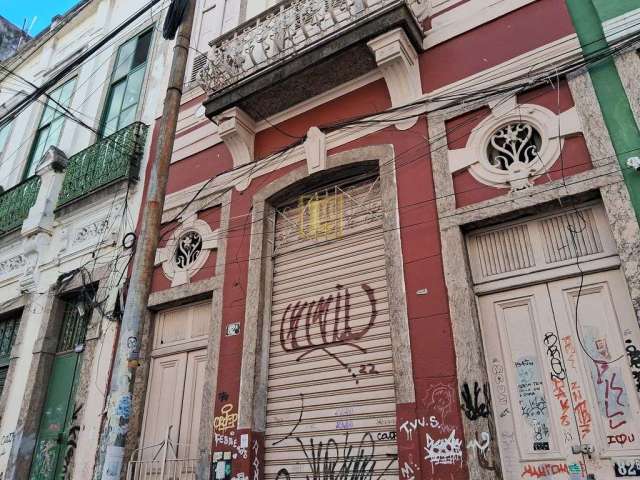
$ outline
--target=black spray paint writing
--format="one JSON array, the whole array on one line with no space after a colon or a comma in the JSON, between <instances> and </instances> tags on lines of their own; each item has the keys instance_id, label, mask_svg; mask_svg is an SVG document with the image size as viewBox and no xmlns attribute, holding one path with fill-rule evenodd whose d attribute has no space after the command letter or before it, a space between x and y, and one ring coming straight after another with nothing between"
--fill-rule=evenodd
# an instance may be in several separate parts
<instances>
[{"instance_id":1,"label":"black spray paint writing","mask_svg":"<svg viewBox=\"0 0 640 480\"><path fill-rule=\"evenodd\" d=\"M293 435L293 434L300 424L301 423L304 411L304 394L300 393L300 401L301 403L299 416L298 420L291 431L284 437L276 442L273 443L273 446L277 445Z\"/></svg>"},{"instance_id":2,"label":"black spray paint writing","mask_svg":"<svg viewBox=\"0 0 640 480\"><path fill-rule=\"evenodd\" d=\"M474 382L473 391L472 395L469 385L465 382L461 390L462 404L461 406L467 418L472 421L476 420L479 418L487 418L490 412L490 397L488 385L484 384L481 390L478 382ZM483 398L480 397L482 393Z\"/></svg>"},{"instance_id":3,"label":"black spray paint writing","mask_svg":"<svg viewBox=\"0 0 640 480\"><path fill-rule=\"evenodd\" d=\"M558 338L553 332L547 332L544 337L544 343L547 348L546 354L550 361L551 373L551 379L565 380L566 376L565 368L562 361Z\"/></svg>"},{"instance_id":4,"label":"black spray paint writing","mask_svg":"<svg viewBox=\"0 0 640 480\"><path fill-rule=\"evenodd\" d=\"M633 344L631 339L625 339L626 348L625 349L627 354L635 384L637 392L640 392L640 350Z\"/></svg>"},{"instance_id":5,"label":"black spray paint writing","mask_svg":"<svg viewBox=\"0 0 640 480\"><path fill-rule=\"evenodd\" d=\"M79 413L82 409L83 405L81 404L74 409L72 416L72 421L68 436L67 444L65 449L64 462L62 472L65 479L66 479L70 469L71 462L74 456L75 450L77 446L77 438L80 427L77 421Z\"/></svg>"},{"instance_id":6,"label":"black spray paint writing","mask_svg":"<svg viewBox=\"0 0 640 480\"><path fill-rule=\"evenodd\" d=\"M305 351L298 357L298 361L313 350L325 349L333 345L347 345L361 351L367 351L352 343L361 339L370 329L374 324L377 314L374 291L368 284L362 284L361 287L368 297L371 311L368 324L356 331L353 330L350 324L351 296L349 289L336 284L336 295L332 294L325 298L324 296L317 300L292 303L287 306L281 320L280 327L280 342L283 349L288 352L293 351ZM319 332L319 339L314 340L313 332Z\"/></svg>"},{"instance_id":7,"label":"black spray paint writing","mask_svg":"<svg viewBox=\"0 0 640 480\"><path fill-rule=\"evenodd\" d=\"M371 433L364 433L358 442L349 442L349 433L345 433L345 441L340 444L331 438L325 443L321 441L316 443L313 439L309 439L308 444L304 443L302 439L296 438L303 451L306 461L311 473L306 476L307 480L367 480L380 479L397 460L397 455L387 455L388 459L387 464L384 469L379 475L375 476L377 462L375 450L375 442ZM276 480L290 480L290 475L287 469L283 468L277 472Z\"/></svg>"}]
</instances>

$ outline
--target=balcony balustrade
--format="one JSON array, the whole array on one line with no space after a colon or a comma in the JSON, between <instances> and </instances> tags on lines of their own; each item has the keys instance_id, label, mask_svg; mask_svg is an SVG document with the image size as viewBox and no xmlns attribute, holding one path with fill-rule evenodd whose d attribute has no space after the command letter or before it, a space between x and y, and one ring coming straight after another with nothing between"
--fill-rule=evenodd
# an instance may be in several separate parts
<instances>
[{"instance_id":1,"label":"balcony balustrade","mask_svg":"<svg viewBox=\"0 0 640 480\"><path fill-rule=\"evenodd\" d=\"M148 127L140 122L136 122L122 129L74 155L69 160L60 194L58 200L58 206L62 206L97 190L123 179L133 180L137 179Z\"/></svg>"},{"instance_id":2,"label":"balcony balustrade","mask_svg":"<svg viewBox=\"0 0 640 480\"><path fill-rule=\"evenodd\" d=\"M279 4L213 42L205 65L198 75L199 83L209 97L218 94L231 86L287 61L296 56L348 31L365 22L371 17L390 9L405 5L409 7L416 18L421 21L426 15L429 0L291 0Z\"/></svg>"},{"instance_id":3,"label":"balcony balustrade","mask_svg":"<svg viewBox=\"0 0 640 480\"><path fill-rule=\"evenodd\" d=\"M35 204L40 186L40 178L37 176L32 176L19 184L8 190L0 193L0 235L3 235L21 227L23 221L27 218L30 208Z\"/></svg>"}]
</instances>

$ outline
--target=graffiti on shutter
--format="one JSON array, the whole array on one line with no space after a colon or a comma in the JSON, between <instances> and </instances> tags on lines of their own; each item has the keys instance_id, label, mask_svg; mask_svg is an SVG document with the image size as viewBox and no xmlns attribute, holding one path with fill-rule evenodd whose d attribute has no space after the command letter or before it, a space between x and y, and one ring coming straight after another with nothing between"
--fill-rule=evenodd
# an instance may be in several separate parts
<instances>
[{"instance_id":1,"label":"graffiti on shutter","mask_svg":"<svg viewBox=\"0 0 640 480\"><path fill-rule=\"evenodd\" d=\"M346 471L355 477L374 478L398 476L395 424L395 398L379 178L375 178L303 194L276 213L275 252L270 334L265 463L265 479L322 478L331 472Z\"/></svg>"}]
</instances>

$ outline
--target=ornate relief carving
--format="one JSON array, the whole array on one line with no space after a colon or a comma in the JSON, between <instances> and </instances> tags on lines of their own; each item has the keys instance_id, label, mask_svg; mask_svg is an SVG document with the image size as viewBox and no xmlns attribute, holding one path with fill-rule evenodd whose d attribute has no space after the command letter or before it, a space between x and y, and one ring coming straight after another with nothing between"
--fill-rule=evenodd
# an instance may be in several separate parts
<instances>
[{"instance_id":1,"label":"ornate relief carving","mask_svg":"<svg viewBox=\"0 0 640 480\"><path fill-rule=\"evenodd\" d=\"M164 275L171 280L171 286L173 287L189 283L192 277L204 266L211 250L216 249L218 244L218 231L212 231L208 223L199 219L193 220L194 216L188 216L186 221L177 228L164 247L158 249L156 254L155 265L162 265Z\"/></svg>"},{"instance_id":2,"label":"ornate relief carving","mask_svg":"<svg viewBox=\"0 0 640 480\"><path fill-rule=\"evenodd\" d=\"M0 260L0 277L4 277L10 275L15 272L16 273L23 269L26 265L26 260L24 255L20 254L13 257L8 258L4 260Z\"/></svg>"},{"instance_id":3,"label":"ornate relief carving","mask_svg":"<svg viewBox=\"0 0 640 480\"><path fill-rule=\"evenodd\" d=\"M109 226L109 222L106 218L85 226L77 230L75 234L72 242L72 246L76 246L90 241L94 239L100 238L107 230Z\"/></svg>"},{"instance_id":4,"label":"ornate relief carving","mask_svg":"<svg viewBox=\"0 0 640 480\"><path fill-rule=\"evenodd\" d=\"M448 151L449 167L451 173L468 168L469 172L481 183L499 188L510 188L515 191L531 187L535 178L546 173L559 157L564 143L564 137L582 131L575 107L558 115L542 106L530 104L518 105L514 102L500 102L493 107L491 115L485 119L473 130L464 148Z\"/></svg>"}]
</instances>

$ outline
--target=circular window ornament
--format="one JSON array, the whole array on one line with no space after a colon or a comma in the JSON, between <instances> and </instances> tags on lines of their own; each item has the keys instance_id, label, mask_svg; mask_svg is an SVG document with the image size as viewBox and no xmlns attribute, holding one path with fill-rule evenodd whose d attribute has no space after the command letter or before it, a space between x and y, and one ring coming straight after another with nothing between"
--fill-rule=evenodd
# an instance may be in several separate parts
<instances>
[{"instance_id":1,"label":"circular window ornament","mask_svg":"<svg viewBox=\"0 0 640 480\"><path fill-rule=\"evenodd\" d=\"M542 138L539 132L531 124L519 122L520 123L510 123L497 130L490 138L487 148L487 156L489 164L500 171L508 172L515 167L521 164L527 166L538 161L539 152L542 144Z\"/></svg>"},{"instance_id":2,"label":"circular window ornament","mask_svg":"<svg viewBox=\"0 0 640 480\"><path fill-rule=\"evenodd\" d=\"M558 118L556 114L546 108L536 105L527 104L513 110L509 114L497 115L492 114L480 123L469 137L467 147L474 160L468 169L474 178L482 183L499 188L511 188L512 191L521 190L532 186L532 180L546 172L559 158L563 143L557 132Z\"/></svg>"},{"instance_id":3,"label":"circular window ornament","mask_svg":"<svg viewBox=\"0 0 640 480\"><path fill-rule=\"evenodd\" d=\"M191 278L204 266L212 249L217 249L218 231L212 231L208 223L198 219L182 225L175 230L165 246L157 250L155 265L162 265L163 273L171 282L172 287L190 283Z\"/></svg>"},{"instance_id":4,"label":"circular window ornament","mask_svg":"<svg viewBox=\"0 0 640 480\"><path fill-rule=\"evenodd\" d=\"M185 269L187 270L195 263L202 252L202 236L196 231L191 230L182 235L178 241L174 254L174 261L178 269Z\"/></svg>"}]
</instances>

